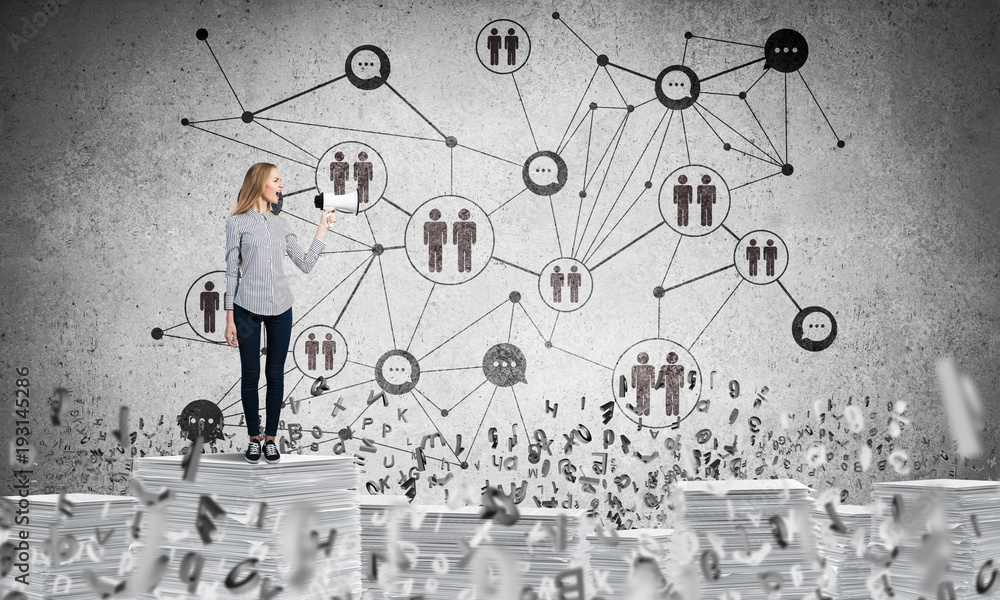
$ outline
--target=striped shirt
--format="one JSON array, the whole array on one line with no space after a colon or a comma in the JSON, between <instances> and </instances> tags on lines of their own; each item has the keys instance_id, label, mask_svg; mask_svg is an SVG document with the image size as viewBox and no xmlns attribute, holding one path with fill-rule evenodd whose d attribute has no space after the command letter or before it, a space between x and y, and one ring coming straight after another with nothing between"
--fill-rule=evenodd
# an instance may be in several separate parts
<instances>
[{"instance_id":1,"label":"striped shirt","mask_svg":"<svg viewBox=\"0 0 1000 600\"><path fill-rule=\"evenodd\" d=\"M252 208L244 212L229 217L226 222L226 271L227 291L225 295L225 310L232 310L234 303L258 315L279 315L290 309L294 300L283 268L282 253L286 254L300 270L307 273L311 270L326 244L315 236L307 253L303 251L284 219L260 213Z\"/></svg>"}]
</instances>

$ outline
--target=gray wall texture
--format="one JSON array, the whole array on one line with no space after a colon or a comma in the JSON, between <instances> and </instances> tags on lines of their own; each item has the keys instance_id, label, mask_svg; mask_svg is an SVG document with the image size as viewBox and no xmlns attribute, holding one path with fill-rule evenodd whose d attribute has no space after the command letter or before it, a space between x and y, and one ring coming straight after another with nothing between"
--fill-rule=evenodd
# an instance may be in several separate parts
<instances>
[{"instance_id":1,"label":"gray wall texture","mask_svg":"<svg viewBox=\"0 0 1000 600\"><path fill-rule=\"evenodd\" d=\"M440 502L463 486L519 486L529 505L545 501L592 507L603 520L636 527L669 525L666 495L673 477L791 477L856 504L868 503L873 481L928 477L995 478L1000 250L997 24L996 2L439 2L71 2L4 2L0 8L6 44L0 49L3 227L0 375L5 396L0 441L35 450L30 491L127 493L128 462L114 435L122 405L129 411L130 454L177 454L189 447L177 418L188 404L205 398L224 416L223 438L205 451L243 451L238 351L222 344L223 312L215 334L205 332L197 296L210 279L224 292L224 226L247 168L261 160L278 164L288 193L282 214L307 248L320 212L312 206L318 161L329 148L348 141L374 149L385 165L385 196L359 216L341 215L309 275L284 262L295 298L293 339L337 325L348 361L315 398L303 346L295 345L286 362L285 395L302 404L282 410L285 452L345 452L365 457L366 481L399 495L412 475L416 502ZM719 174L733 191L724 229L685 239L665 224L656 199L668 175L690 163ZM700 396L682 392L679 425L664 415L665 389L655 390L642 428L627 413L636 391L617 398L618 374L629 374L643 348L658 369L669 346L669 339L696 359ZM756 63L704 82L697 106L669 114L649 79L682 60L702 78L759 59L769 35L788 27L808 41L808 61L787 76ZM466 200L441 200L449 228L463 202L475 203L480 242L473 254L473 278L456 286L456 246L445 247L443 273L430 274L420 232L433 198L453 194ZM946 355L973 381L984 404L983 456L965 461L957 456L934 365ZM788 265L779 282L755 286L733 269L736 238L757 229L776 233L787 247ZM530 37L530 57L513 75L492 73L477 54L477 35L497 18L513 20ZM365 91L342 79L270 109L248 125L237 118L343 75L348 54L363 44L384 50L392 66L386 85ZM422 370L416 389L367 405L380 356L407 348ZM551 198L525 191L521 164L537 150L559 150L568 167L568 184ZM552 309L549 263L575 253L588 272L582 305L570 313ZM828 308L839 326L835 343L821 352L804 351L791 336L797 305ZM483 373L483 357L493 345L510 343L523 353L524 381L502 386ZM28 428L16 431L15 398L29 385ZM413 471L422 437L439 431L448 443L425 447L426 469ZM13 494L13 465L3 460L0 494ZM59 426L51 420L59 386L65 388ZM559 148L569 126L583 123L569 143ZM354 437L340 445L338 432L350 426ZM795 173L775 176L786 161Z\"/></svg>"}]
</instances>

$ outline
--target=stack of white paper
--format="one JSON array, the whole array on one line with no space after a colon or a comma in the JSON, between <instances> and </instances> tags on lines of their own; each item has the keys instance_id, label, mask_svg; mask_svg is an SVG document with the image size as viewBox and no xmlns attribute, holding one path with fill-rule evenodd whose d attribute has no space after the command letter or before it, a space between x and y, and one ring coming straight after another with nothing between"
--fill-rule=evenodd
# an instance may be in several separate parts
<instances>
[{"instance_id":1,"label":"stack of white paper","mask_svg":"<svg viewBox=\"0 0 1000 600\"><path fill-rule=\"evenodd\" d=\"M888 568L890 586L897 599L937 597L961 600L979 598L996 590L987 591L1000 554L1000 485L996 482L940 479L932 480L876 483L873 495L880 513L873 514L873 540L880 556L898 548L898 553ZM977 591L977 577L983 592Z\"/></svg>"},{"instance_id":2,"label":"stack of white paper","mask_svg":"<svg viewBox=\"0 0 1000 600\"><path fill-rule=\"evenodd\" d=\"M689 593L696 584L701 590L692 596L715 599L721 597L765 600L779 590L790 597L800 597L815 591L822 573L818 566L810 512L814 504L808 487L796 481L787 480L745 480L714 482L683 482L678 486L683 509L668 546L668 579Z\"/></svg>"},{"instance_id":3,"label":"stack of white paper","mask_svg":"<svg viewBox=\"0 0 1000 600\"><path fill-rule=\"evenodd\" d=\"M632 577L637 558L641 556L651 558L665 579L669 568L667 561L667 548L673 529L635 529L613 532L605 532L600 536L596 533L589 534L587 538L590 543L590 560L596 588L594 593L608 600L625 598L625 592Z\"/></svg>"},{"instance_id":4,"label":"stack of white paper","mask_svg":"<svg viewBox=\"0 0 1000 600\"><path fill-rule=\"evenodd\" d=\"M120 580L128 577L119 575L119 566L127 552L130 539L129 526L135 511L135 498L124 496L66 493L60 510L59 494L5 497L22 512L10 516L16 519L10 529L0 529L0 545L14 545L12 561L24 565L24 570L16 564L7 563L7 557L0 558L0 566L11 569L7 576L0 579L0 598L13 591L23 592L30 600L51 598L91 600L96 594L86 582L85 571L89 571L93 577ZM21 550L16 548L23 540L27 554L19 557ZM56 540L57 553L52 552L52 540Z\"/></svg>"},{"instance_id":5,"label":"stack of white paper","mask_svg":"<svg viewBox=\"0 0 1000 600\"><path fill-rule=\"evenodd\" d=\"M871 518L871 508L866 506L840 505L831 501L832 516L825 505L816 505L813 512L814 531L820 553L826 559L827 565L825 572L829 574L829 580L824 582L823 590L825 594L843 600L868 600L871 596L866 583L872 572L872 563L865 558L870 538Z\"/></svg>"},{"instance_id":6,"label":"stack of white paper","mask_svg":"<svg viewBox=\"0 0 1000 600\"><path fill-rule=\"evenodd\" d=\"M369 495L362 494L360 498L362 567L362 588L365 593L370 593L373 598L385 598L383 587L378 581L378 577L382 576L384 562L389 559L390 535L398 525L400 515L406 511L409 505L407 498L403 496Z\"/></svg>"},{"instance_id":7,"label":"stack of white paper","mask_svg":"<svg viewBox=\"0 0 1000 600\"><path fill-rule=\"evenodd\" d=\"M360 523L357 468L352 457L285 454L279 464L248 465L241 454L201 454L195 481L185 481L181 456L135 458L132 478L142 489L137 515L142 535L132 546L136 572L142 581L156 581L147 571L157 555L170 557L161 581L153 593L139 593L140 597L152 599L157 592L175 598L245 598L246 594L263 597L280 587L282 599L360 595ZM199 582L181 581L181 565L190 553L186 574L201 562ZM166 488L172 491L173 497L160 499Z\"/></svg>"}]
</instances>

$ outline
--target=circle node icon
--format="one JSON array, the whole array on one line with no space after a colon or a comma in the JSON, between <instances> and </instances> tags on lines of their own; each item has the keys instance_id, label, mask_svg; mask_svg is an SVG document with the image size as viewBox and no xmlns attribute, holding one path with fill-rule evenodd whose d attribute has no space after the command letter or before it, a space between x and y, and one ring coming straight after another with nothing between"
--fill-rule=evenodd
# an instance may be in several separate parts
<instances>
[{"instance_id":1,"label":"circle node icon","mask_svg":"<svg viewBox=\"0 0 1000 600\"><path fill-rule=\"evenodd\" d=\"M492 257L495 236L492 224L487 214L475 202L460 196L444 195L430 199L415 210L407 223L404 235L404 245L408 259L415 270L430 281L445 285L453 285L467 282L483 271Z\"/></svg>"},{"instance_id":2,"label":"circle node icon","mask_svg":"<svg viewBox=\"0 0 1000 600\"><path fill-rule=\"evenodd\" d=\"M243 122L248 124L253 122L254 118L254 116L252 112L246 111L242 113L241 118Z\"/></svg>"},{"instance_id":3,"label":"circle node icon","mask_svg":"<svg viewBox=\"0 0 1000 600\"><path fill-rule=\"evenodd\" d=\"M363 212L376 205L382 197L387 187L387 168L380 154L369 145L356 141L345 141L332 146L321 156L317 166L315 179L317 191L327 197L324 201L329 208L336 204L338 197L350 197L356 192L358 200L358 212Z\"/></svg>"},{"instance_id":4,"label":"circle node icon","mask_svg":"<svg viewBox=\"0 0 1000 600\"><path fill-rule=\"evenodd\" d=\"M672 65L661 71L656 80L654 88L657 99L666 107L673 110L682 110L694 105L700 94L700 81L694 71L688 67L681 65Z\"/></svg>"},{"instance_id":5,"label":"circle node icon","mask_svg":"<svg viewBox=\"0 0 1000 600\"><path fill-rule=\"evenodd\" d=\"M354 49L348 56L345 62L345 73L350 83L359 89L369 91L381 87L386 81L390 72L390 62L386 53L381 49L373 45L363 45Z\"/></svg>"},{"instance_id":6,"label":"circle node icon","mask_svg":"<svg viewBox=\"0 0 1000 600\"><path fill-rule=\"evenodd\" d=\"M348 353L348 346L342 334L333 328L325 325L315 325L306 329L297 336L292 347L292 355L296 366L307 378L314 379L320 376L330 380L341 371L347 363Z\"/></svg>"},{"instance_id":7,"label":"circle node icon","mask_svg":"<svg viewBox=\"0 0 1000 600\"><path fill-rule=\"evenodd\" d=\"M670 173L661 185L659 193L659 206L661 215L668 226L681 235L692 237L698 237L706 235L721 227L729 212L731 199L728 186L722 176L714 170L704 165L686 165ZM698 211L700 216L690 216L691 211Z\"/></svg>"},{"instance_id":8,"label":"circle node icon","mask_svg":"<svg viewBox=\"0 0 1000 600\"><path fill-rule=\"evenodd\" d=\"M371 249L374 255L379 256L384 253L384 246L381 244L375 243L377 244L373 245Z\"/></svg>"},{"instance_id":9,"label":"circle node icon","mask_svg":"<svg viewBox=\"0 0 1000 600\"><path fill-rule=\"evenodd\" d=\"M732 148L731 144L727 143L724 143L723 145L723 149L726 151L730 151Z\"/></svg>"},{"instance_id":10,"label":"circle node icon","mask_svg":"<svg viewBox=\"0 0 1000 600\"><path fill-rule=\"evenodd\" d=\"M442 417L446 417L450 414L448 410L448 409L441 409L440 413Z\"/></svg>"},{"instance_id":11,"label":"circle node icon","mask_svg":"<svg viewBox=\"0 0 1000 600\"><path fill-rule=\"evenodd\" d=\"M805 350L815 352L821 351L829 347L837 337L837 323L832 313L827 309L817 306L812 306L801 310L795 317L792 324L792 335L797 344Z\"/></svg>"},{"instance_id":12,"label":"circle node icon","mask_svg":"<svg viewBox=\"0 0 1000 600\"><path fill-rule=\"evenodd\" d=\"M589 109L592 111L596 110L598 108L598 104L595 102L591 102L589 105Z\"/></svg>"},{"instance_id":13,"label":"circle node icon","mask_svg":"<svg viewBox=\"0 0 1000 600\"><path fill-rule=\"evenodd\" d=\"M790 29L781 29L771 34L764 45L765 68L770 68L782 73L789 73L797 71L805 64L808 56L808 45L804 37L797 31Z\"/></svg>"},{"instance_id":14,"label":"circle node icon","mask_svg":"<svg viewBox=\"0 0 1000 600\"><path fill-rule=\"evenodd\" d=\"M642 341L630 347L619 358L612 375L612 394L622 413L630 420L652 429L659 429L672 426L688 417L698 404L702 387L702 379L700 369L694 357L683 346L669 339L655 338Z\"/></svg>"},{"instance_id":15,"label":"circle node icon","mask_svg":"<svg viewBox=\"0 0 1000 600\"><path fill-rule=\"evenodd\" d=\"M520 293L516 291L512 291L509 295L509 299L512 303L516 303L520 302L521 298L521 294Z\"/></svg>"},{"instance_id":16,"label":"circle node icon","mask_svg":"<svg viewBox=\"0 0 1000 600\"><path fill-rule=\"evenodd\" d=\"M665 294L665 289L661 286L656 286L653 290L653 296L658 299L663 298Z\"/></svg>"},{"instance_id":17,"label":"circle node icon","mask_svg":"<svg viewBox=\"0 0 1000 600\"><path fill-rule=\"evenodd\" d=\"M406 350L394 349L383 354L378 360L375 366L375 379L380 388L387 394L400 395L408 393L414 389L420 377L420 367L415 357Z\"/></svg>"},{"instance_id":18,"label":"circle node icon","mask_svg":"<svg viewBox=\"0 0 1000 600\"><path fill-rule=\"evenodd\" d=\"M579 197L582 198L586 198L587 196L586 190L581 190L579 193Z\"/></svg>"},{"instance_id":19,"label":"circle node icon","mask_svg":"<svg viewBox=\"0 0 1000 600\"><path fill-rule=\"evenodd\" d=\"M207 29L203 28L199 28L196 32L196 38L200 41L205 41L208 37L208 33Z\"/></svg>"},{"instance_id":20,"label":"circle node icon","mask_svg":"<svg viewBox=\"0 0 1000 600\"><path fill-rule=\"evenodd\" d=\"M792 175L794 171L794 169L792 165L788 163L782 165L781 171L783 175L788 176Z\"/></svg>"},{"instance_id":21,"label":"circle node icon","mask_svg":"<svg viewBox=\"0 0 1000 600\"><path fill-rule=\"evenodd\" d=\"M561 312L572 312L582 307L590 298L594 288L592 273L582 262L572 258L562 257L549 262L541 271L538 282L539 293L542 299L549 307ZM568 292L565 296L564 291Z\"/></svg>"},{"instance_id":22,"label":"circle node icon","mask_svg":"<svg viewBox=\"0 0 1000 600\"><path fill-rule=\"evenodd\" d=\"M154 340L159 340L163 338L164 332L162 328L156 327L151 330L151 335Z\"/></svg>"},{"instance_id":23,"label":"circle node icon","mask_svg":"<svg viewBox=\"0 0 1000 600\"><path fill-rule=\"evenodd\" d=\"M844 148L846 144L844 140L838 140L837 145L838 148Z\"/></svg>"},{"instance_id":24,"label":"circle node icon","mask_svg":"<svg viewBox=\"0 0 1000 600\"><path fill-rule=\"evenodd\" d=\"M538 151L527 158L522 169L522 178L526 186L532 193L542 196L551 196L560 191L566 183L568 178L568 170L566 162L556 153L551 151Z\"/></svg>"},{"instance_id":25,"label":"circle node icon","mask_svg":"<svg viewBox=\"0 0 1000 600\"><path fill-rule=\"evenodd\" d=\"M508 343L501 343L493 346L485 353L483 360L483 372L489 382L501 387L510 387L519 382L525 383L526 362L522 351L517 347Z\"/></svg>"},{"instance_id":26,"label":"circle node icon","mask_svg":"<svg viewBox=\"0 0 1000 600\"><path fill-rule=\"evenodd\" d=\"M600 67L606 67L610 61L608 55L602 54L597 57L597 65Z\"/></svg>"},{"instance_id":27,"label":"circle node icon","mask_svg":"<svg viewBox=\"0 0 1000 600\"><path fill-rule=\"evenodd\" d=\"M546 341L544 344L545 348L552 348L553 346L551 341Z\"/></svg>"},{"instance_id":28,"label":"circle node icon","mask_svg":"<svg viewBox=\"0 0 1000 600\"><path fill-rule=\"evenodd\" d=\"M515 72L525 65L530 55L531 46L530 39L526 31L521 25L514 21L506 19L500 19L488 23L480 32L476 39L475 52L481 64L488 70L497 74L509 74Z\"/></svg>"},{"instance_id":29,"label":"circle node icon","mask_svg":"<svg viewBox=\"0 0 1000 600\"><path fill-rule=\"evenodd\" d=\"M788 254L786 246L779 236L767 230L756 230L745 235L739 241L734 252L734 263L739 273L746 281L759 285L763 285L776 281L782 276L788 265Z\"/></svg>"},{"instance_id":30,"label":"circle node icon","mask_svg":"<svg viewBox=\"0 0 1000 600\"><path fill-rule=\"evenodd\" d=\"M457 138L453 136L447 136L445 139L445 144L447 148L455 148L458 144Z\"/></svg>"}]
</instances>

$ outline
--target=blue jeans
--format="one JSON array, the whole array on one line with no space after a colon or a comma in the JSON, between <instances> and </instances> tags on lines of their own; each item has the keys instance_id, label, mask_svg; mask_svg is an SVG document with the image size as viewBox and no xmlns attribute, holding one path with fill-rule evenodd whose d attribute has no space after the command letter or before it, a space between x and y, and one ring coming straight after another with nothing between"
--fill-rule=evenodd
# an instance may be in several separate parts
<instances>
[{"instance_id":1,"label":"blue jeans","mask_svg":"<svg viewBox=\"0 0 1000 600\"><path fill-rule=\"evenodd\" d=\"M260 373L260 324L264 324L267 336L265 375L267 384L266 395L266 420L265 435L276 436L283 399L284 366L290 342L292 323L292 308L279 315L258 315L234 303L234 320L242 368L241 397L248 433L252 437L260 434L258 385Z\"/></svg>"}]
</instances>

